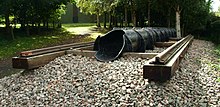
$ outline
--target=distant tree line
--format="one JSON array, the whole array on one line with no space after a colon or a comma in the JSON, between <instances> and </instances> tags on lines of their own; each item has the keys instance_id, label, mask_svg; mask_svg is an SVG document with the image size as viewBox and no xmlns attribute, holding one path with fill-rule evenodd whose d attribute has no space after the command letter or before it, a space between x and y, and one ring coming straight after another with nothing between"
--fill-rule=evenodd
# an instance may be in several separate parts
<instances>
[{"instance_id":1,"label":"distant tree line","mask_svg":"<svg viewBox=\"0 0 220 107\"><path fill-rule=\"evenodd\" d=\"M134 27L156 26L161 27L176 27L178 37L181 37L181 35L186 35L182 33L190 33L199 29L205 29L208 24L210 24L211 16L210 11L210 7L213 0L0 0L0 16L3 17L5 25L6 25L5 30L10 37L13 38L13 30L11 25L21 24L21 29L27 30L26 31L29 36L29 29L34 27L38 29L37 31L40 32L40 28L44 27L48 29L48 23L52 23L54 28L57 23L57 26L61 27L60 22L61 14L65 13L65 5L69 2L74 3L80 8L81 12L88 14L92 14L97 16L96 22L98 27L100 27L100 15L104 16L104 27L107 28L107 22L110 28L120 26L127 27L125 26Z\"/></svg>"},{"instance_id":2,"label":"distant tree line","mask_svg":"<svg viewBox=\"0 0 220 107\"><path fill-rule=\"evenodd\" d=\"M59 23L61 16L62 13L64 13L65 5L71 0L0 0L0 16L4 19L5 29L5 30L9 36L10 35L12 39L14 38L13 36L12 25L11 27L12 24L16 26L17 22L18 23L21 25L21 29L26 29L27 31L28 36L29 34L29 26L38 28L39 31L42 23L44 27L48 27L48 22L53 23L53 27L55 27L55 23Z\"/></svg>"},{"instance_id":3,"label":"distant tree line","mask_svg":"<svg viewBox=\"0 0 220 107\"><path fill-rule=\"evenodd\" d=\"M175 27L176 27L177 31L177 34L180 38L181 34L181 29L183 34L183 32L189 33L199 28L205 28L205 26L209 20L210 18L210 6L212 1L210 0L75 0L76 4L80 9L82 12L90 14L96 14L97 16L97 26L100 27L100 23L99 18L102 14L105 17L109 16L109 23L110 27L115 26L117 27L119 22L121 27L122 26L132 26L137 27L152 26ZM105 19L104 23L104 27L106 27L106 18L103 19Z\"/></svg>"}]
</instances>

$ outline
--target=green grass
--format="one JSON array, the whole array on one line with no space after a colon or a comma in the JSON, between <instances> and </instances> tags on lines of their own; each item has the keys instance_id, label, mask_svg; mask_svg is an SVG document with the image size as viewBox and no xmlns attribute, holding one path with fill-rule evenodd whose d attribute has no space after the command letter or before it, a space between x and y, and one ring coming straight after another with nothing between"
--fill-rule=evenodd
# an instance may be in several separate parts
<instances>
[{"instance_id":1,"label":"green grass","mask_svg":"<svg viewBox=\"0 0 220 107\"><path fill-rule=\"evenodd\" d=\"M96 26L96 23L68 23L70 24L66 23L68 24L62 24L62 26L67 28L78 27L87 27ZM104 23L100 23L101 27L104 27ZM109 25L109 23L106 23L107 28Z\"/></svg>"},{"instance_id":2,"label":"green grass","mask_svg":"<svg viewBox=\"0 0 220 107\"><path fill-rule=\"evenodd\" d=\"M62 26L67 28L78 27L85 27L96 26L96 23L72 23L68 24L62 24Z\"/></svg>"},{"instance_id":3,"label":"green grass","mask_svg":"<svg viewBox=\"0 0 220 107\"><path fill-rule=\"evenodd\" d=\"M12 57L13 56L18 55L18 53L22 51L34 49L51 46L68 43L72 43L72 41L76 40L76 42L84 42L94 40L99 35L101 35L107 32L107 30L99 29L97 30L94 23L75 23L71 24L63 24L63 28L65 29L56 29L49 32L44 32L40 35L34 35L27 37L25 33L26 32L15 32L14 34L16 38L15 40L11 41L3 39L2 40L3 35L0 31L0 60ZM96 29L87 37L79 36L76 35L81 35L76 33L84 32L85 28L87 28L87 30L92 30Z\"/></svg>"},{"instance_id":4,"label":"green grass","mask_svg":"<svg viewBox=\"0 0 220 107\"><path fill-rule=\"evenodd\" d=\"M34 35L30 37L21 36L16 38L15 40L11 41L1 39L0 42L0 59L2 59L10 57L22 51L27 50L33 49L40 48L53 45L54 44L61 44L62 41L67 40L73 37L72 36L72 35L67 34L69 33L56 31L51 33L42 35Z\"/></svg>"}]
</instances>

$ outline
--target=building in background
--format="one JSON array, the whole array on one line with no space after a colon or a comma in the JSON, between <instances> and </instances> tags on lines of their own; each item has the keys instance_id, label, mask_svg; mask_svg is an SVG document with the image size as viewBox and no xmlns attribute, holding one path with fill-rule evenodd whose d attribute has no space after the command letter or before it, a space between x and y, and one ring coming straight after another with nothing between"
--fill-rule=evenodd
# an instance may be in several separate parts
<instances>
[{"instance_id":1,"label":"building in background","mask_svg":"<svg viewBox=\"0 0 220 107\"><path fill-rule=\"evenodd\" d=\"M66 12L65 14L61 16L61 19L62 23L95 23L96 17L97 16L91 15L87 15L83 13L82 14L78 8L77 8L75 4L68 3L67 6Z\"/></svg>"}]
</instances>

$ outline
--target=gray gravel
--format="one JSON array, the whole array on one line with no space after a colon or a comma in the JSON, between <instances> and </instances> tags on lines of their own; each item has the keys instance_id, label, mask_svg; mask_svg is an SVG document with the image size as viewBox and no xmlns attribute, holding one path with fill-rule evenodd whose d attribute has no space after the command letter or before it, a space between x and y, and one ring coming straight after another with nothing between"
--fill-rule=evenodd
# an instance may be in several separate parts
<instances>
[{"instance_id":1,"label":"gray gravel","mask_svg":"<svg viewBox=\"0 0 220 107\"><path fill-rule=\"evenodd\" d=\"M171 107L175 106L192 107L192 106L201 107L211 106L216 107L220 104L220 83L216 81L220 71L212 67L210 63L219 63L215 58L211 51L214 44L205 41L195 40L181 63L180 68L172 79L164 83L160 83L150 82L142 77L142 68L146 61L139 58L130 58L132 57L121 58L113 62L107 62L105 63L97 61L93 58L78 56L74 56L70 54L56 59L45 66L28 73L21 73L0 79L0 105L4 106L71 106L118 106L122 107L127 106L154 106L161 107L166 106Z\"/></svg>"},{"instance_id":2,"label":"gray gravel","mask_svg":"<svg viewBox=\"0 0 220 107\"><path fill-rule=\"evenodd\" d=\"M162 48L155 47L154 50L146 50L145 53L160 53L167 49L166 47L162 47Z\"/></svg>"}]
</instances>

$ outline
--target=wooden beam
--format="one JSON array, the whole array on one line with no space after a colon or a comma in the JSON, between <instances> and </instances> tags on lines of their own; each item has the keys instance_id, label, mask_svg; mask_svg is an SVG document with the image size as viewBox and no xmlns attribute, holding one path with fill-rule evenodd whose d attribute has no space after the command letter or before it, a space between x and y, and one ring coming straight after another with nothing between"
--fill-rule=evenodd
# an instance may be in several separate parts
<instances>
[{"instance_id":1,"label":"wooden beam","mask_svg":"<svg viewBox=\"0 0 220 107\"><path fill-rule=\"evenodd\" d=\"M12 64L13 68L22 69L30 69L39 68L37 67L43 66L47 64L51 61L58 57L65 55L65 51L58 51L60 52L55 52L41 55L29 57L13 57L12 60Z\"/></svg>"},{"instance_id":2,"label":"wooden beam","mask_svg":"<svg viewBox=\"0 0 220 107\"><path fill-rule=\"evenodd\" d=\"M151 64L151 62L155 60L155 57L151 59L144 65L143 70L143 78L155 81L164 81L168 80L173 76L175 71L178 69L179 65L180 62L186 52L188 48L192 42L193 38L191 38L177 53L177 55L176 53L168 63L164 65L158 64Z\"/></svg>"},{"instance_id":3,"label":"wooden beam","mask_svg":"<svg viewBox=\"0 0 220 107\"><path fill-rule=\"evenodd\" d=\"M32 69L37 68L41 66L43 66L47 64L51 61L58 57L62 56L66 54L80 55L88 57L94 58L96 51L86 50L81 50L81 48L77 49L62 51L50 53L35 56L25 57L13 57L12 60L12 64L13 68L22 69ZM122 55L123 56L139 57L141 58L150 59L157 55L159 53L137 53L131 52L127 52ZM91 47L85 47L85 49L91 49Z\"/></svg>"},{"instance_id":4,"label":"wooden beam","mask_svg":"<svg viewBox=\"0 0 220 107\"><path fill-rule=\"evenodd\" d=\"M93 46L94 42L83 42L81 43L77 43L67 44L55 46L43 48L33 50L25 51L21 52L20 55L21 56L25 57L26 56L34 56L43 54L55 52L59 51L63 51L73 48L81 48L87 46Z\"/></svg>"}]
</instances>

